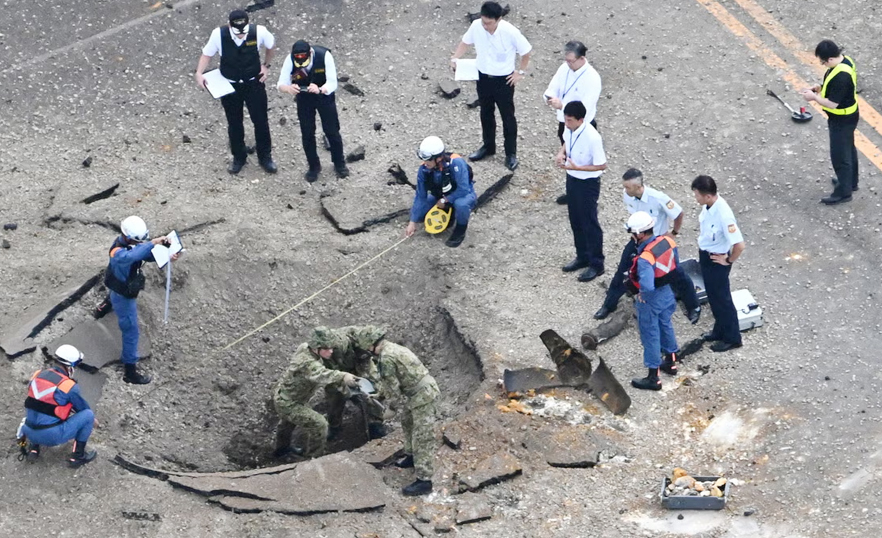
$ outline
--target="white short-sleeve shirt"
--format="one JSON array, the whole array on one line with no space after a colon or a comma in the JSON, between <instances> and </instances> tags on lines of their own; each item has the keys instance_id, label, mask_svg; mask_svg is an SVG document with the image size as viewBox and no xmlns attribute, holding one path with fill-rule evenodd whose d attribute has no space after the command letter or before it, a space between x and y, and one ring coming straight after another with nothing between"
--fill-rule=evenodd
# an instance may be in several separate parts
<instances>
[{"instance_id":1,"label":"white short-sleeve shirt","mask_svg":"<svg viewBox=\"0 0 882 538\"><path fill-rule=\"evenodd\" d=\"M516 55L524 56L532 50L532 46L516 27L503 20L499 21L496 31L492 35L484 29L481 19L476 19L462 37L462 42L468 45L474 45L476 50L476 65L479 72L494 76L505 76L514 72Z\"/></svg>"},{"instance_id":2,"label":"white short-sleeve shirt","mask_svg":"<svg viewBox=\"0 0 882 538\"><path fill-rule=\"evenodd\" d=\"M589 122L584 121L580 127L574 131L567 128L563 132L564 145L566 156L579 166L593 165L597 166L606 164L607 160L605 154L601 136ZM566 170L567 174L578 179L599 178L604 171L590 171Z\"/></svg>"},{"instance_id":3,"label":"white short-sleeve shirt","mask_svg":"<svg viewBox=\"0 0 882 538\"><path fill-rule=\"evenodd\" d=\"M713 205L709 209L706 205L702 210L699 217L700 233L698 240L699 249L714 254L727 254L733 245L744 241L741 231L737 224L734 214L728 204L722 197L718 196Z\"/></svg>"},{"instance_id":4,"label":"white short-sleeve shirt","mask_svg":"<svg viewBox=\"0 0 882 538\"><path fill-rule=\"evenodd\" d=\"M543 95L546 98L559 98L563 104L562 108L556 111L558 122L564 122L564 116L563 107L573 101L580 101L586 108L585 121L589 122L593 121L596 115L597 103L602 90L601 78L598 72L586 61L582 67L574 71L565 63L560 66Z\"/></svg>"},{"instance_id":5,"label":"white short-sleeve shirt","mask_svg":"<svg viewBox=\"0 0 882 538\"><path fill-rule=\"evenodd\" d=\"M203 55L211 57L215 55L222 55L221 28L219 27L213 30L208 41L202 51ZM263 47L268 50L273 48L275 44L274 36L262 25L257 25L256 35L258 43L258 47ZM247 35L240 39L233 33L231 28L227 27L227 30L232 38L236 46L241 46L247 37Z\"/></svg>"},{"instance_id":6,"label":"white short-sleeve shirt","mask_svg":"<svg viewBox=\"0 0 882 538\"><path fill-rule=\"evenodd\" d=\"M642 210L656 219L656 223L654 227L654 235L658 236L668 233L670 229L671 222L680 216L682 212L682 207L664 193L655 189L648 187L644 187L644 192L640 198L629 196L623 188L623 201L630 215Z\"/></svg>"},{"instance_id":7,"label":"white short-sleeve shirt","mask_svg":"<svg viewBox=\"0 0 882 538\"><path fill-rule=\"evenodd\" d=\"M338 86L337 73L334 59L330 51L325 53L325 69L326 83L320 88L325 94L329 95L335 92ZM281 69L277 84L277 88L291 85L294 66L290 53L285 59ZM314 60L310 65L310 69L314 69ZM312 48L311 53L314 59L315 52Z\"/></svg>"}]
</instances>

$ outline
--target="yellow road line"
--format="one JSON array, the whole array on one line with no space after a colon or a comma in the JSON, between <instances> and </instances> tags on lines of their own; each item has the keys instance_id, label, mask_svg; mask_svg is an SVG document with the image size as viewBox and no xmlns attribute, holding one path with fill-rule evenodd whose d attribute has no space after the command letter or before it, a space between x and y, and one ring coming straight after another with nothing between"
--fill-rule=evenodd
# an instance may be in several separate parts
<instances>
[{"instance_id":1,"label":"yellow road line","mask_svg":"<svg viewBox=\"0 0 882 538\"><path fill-rule=\"evenodd\" d=\"M806 50L804 44L754 0L733 0L772 35L790 52L799 60L815 71L819 78L823 77L825 70L814 55ZM860 117L882 135L882 115L859 95L858 98Z\"/></svg>"},{"instance_id":2,"label":"yellow road line","mask_svg":"<svg viewBox=\"0 0 882 538\"><path fill-rule=\"evenodd\" d=\"M811 86L787 65L788 64L770 49L754 34L731 14L728 10L715 0L695 0L709 12L734 35L739 38L769 66L779 71L785 81L795 88L803 88ZM882 151L857 129L855 135L855 146L882 172ZM819 114L823 114L821 107L815 102L809 103L816 109ZM861 112L862 116L864 111L862 107ZM872 111L872 107L866 106ZM740 2L746 0L735 0Z\"/></svg>"}]
</instances>

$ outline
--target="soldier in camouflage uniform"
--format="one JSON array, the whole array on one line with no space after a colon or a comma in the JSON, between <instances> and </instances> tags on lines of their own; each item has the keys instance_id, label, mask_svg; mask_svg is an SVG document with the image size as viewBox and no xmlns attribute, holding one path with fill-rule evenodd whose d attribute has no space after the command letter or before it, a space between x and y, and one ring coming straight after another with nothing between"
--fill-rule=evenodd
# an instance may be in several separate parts
<instances>
[{"instance_id":1,"label":"soldier in camouflage uniform","mask_svg":"<svg viewBox=\"0 0 882 538\"><path fill-rule=\"evenodd\" d=\"M349 326L336 329L330 329L326 327L316 327L313 336L334 350L331 357L323 361L326 366L332 369L349 373L370 380L381 397L385 396L382 389L380 377L370 354L356 346L355 337L363 331L379 330L372 326ZM367 399L367 396L359 392L353 393L336 385L329 385L324 388L328 406L329 440L334 438L341 429L344 410L347 399L355 399L364 398L368 414L368 429L371 440L384 437L386 432L383 422L384 407L374 399Z\"/></svg>"},{"instance_id":2,"label":"soldier in camouflage uniform","mask_svg":"<svg viewBox=\"0 0 882 538\"><path fill-rule=\"evenodd\" d=\"M280 419L278 428L274 456L282 457L293 452L308 457L319 457L327 450L328 421L321 415L307 404L318 387L336 386L340 388L356 386L358 380L355 375L326 367L323 361L331 357L333 348L329 347L331 343L322 340L321 336L314 333L309 342L299 345L287 369L274 389L273 397L274 405ZM302 448L291 448L290 443L293 432L296 426L301 427L305 443Z\"/></svg>"},{"instance_id":3,"label":"soldier in camouflage uniform","mask_svg":"<svg viewBox=\"0 0 882 538\"><path fill-rule=\"evenodd\" d=\"M413 352L405 347L385 340L383 331L376 328L370 328L360 332L356 337L356 344L360 349L364 349L376 356L378 370L385 388L389 395L403 401L403 415L401 421L405 436L405 457L395 464L399 467L406 468L415 467L416 481L402 489L403 494L409 496L423 495L432 492L433 463L435 448L434 425L436 421L436 400L440 394L437 383Z\"/></svg>"}]
</instances>

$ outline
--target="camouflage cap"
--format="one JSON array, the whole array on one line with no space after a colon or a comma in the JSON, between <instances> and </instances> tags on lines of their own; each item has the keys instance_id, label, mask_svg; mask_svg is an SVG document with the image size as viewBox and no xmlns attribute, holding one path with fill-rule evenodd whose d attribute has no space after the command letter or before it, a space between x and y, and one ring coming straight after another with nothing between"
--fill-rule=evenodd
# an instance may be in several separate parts
<instances>
[{"instance_id":1,"label":"camouflage cap","mask_svg":"<svg viewBox=\"0 0 882 538\"><path fill-rule=\"evenodd\" d=\"M354 337L354 343L356 347L363 350L367 350L379 341L385 337L385 329L372 326L368 326L358 331Z\"/></svg>"},{"instance_id":2,"label":"camouflage cap","mask_svg":"<svg viewBox=\"0 0 882 538\"><path fill-rule=\"evenodd\" d=\"M335 332L334 330L324 326L319 326L314 329L309 339L308 344L311 349L338 349L344 347L345 343L342 337Z\"/></svg>"}]
</instances>

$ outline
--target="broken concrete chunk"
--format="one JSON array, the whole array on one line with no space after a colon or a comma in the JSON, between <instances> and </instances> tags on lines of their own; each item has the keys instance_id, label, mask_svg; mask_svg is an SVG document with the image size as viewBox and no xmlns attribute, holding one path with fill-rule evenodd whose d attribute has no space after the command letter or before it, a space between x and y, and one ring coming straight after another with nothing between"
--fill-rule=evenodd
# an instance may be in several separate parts
<instances>
[{"instance_id":1,"label":"broken concrete chunk","mask_svg":"<svg viewBox=\"0 0 882 538\"><path fill-rule=\"evenodd\" d=\"M362 97L365 95L363 91L356 86L350 82L343 83L343 89L349 93L356 96Z\"/></svg>"},{"instance_id":2,"label":"broken concrete chunk","mask_svg":"<svg viewBox=\"0 0 882 538\"><path fill-rule=\"evenodd\" d=\"M460 94L461 89L457 83L453 81L449 80L444 80L439 83L439 89L442 96L448 99L454 98Z\"/></svg>"},{"instance_id":3,"label":"broken concrete chunk","mask_svg":"<svg viewBox=\"0 0 882 538\"><path fill-rule=\"evenodd\" d=\"M101 200L108 198L114 195L116 190L119 186L119 183L116 183L108 188L87 197L80 201L85 204L90 204L95 202Z\"/></svg>"},{"instance_id":4,"label":"broken concrete chunk","mask_svg":"<svg viewBox=\"0 0 882 538\"><path fill-rule=\"evenodd\" d=\"M190 137L188 135L184 134L182 136L182 143L185 144L189 144L192 142Z\"/></svg>"},{"instance_id":5,"label":"broken concrete chunk","mask_svg":"<svg viewBox=\"0 0 882 538\"><path fill-rule=\"evenodd\" d=\"M475 99L475 100L468 103L466 104L467 108L472 109L476 108L480 106L480 99Z\"/></svg>"},{"instance_id":6,"label":"broken concrete chunk","mask_svg":"<svg viewBox=\"0 0 882 538\"><path fill-rule=\"evenodd\" d=\"M490 519L492 516L492 509L487 501L483 496L470 493L465 493L458 498L457 504L456 523L459 525L471 524Z\"/></svg>"},{"instance_id":7,"label":"broken concrete chunk","mask_svg":"<svg viewBox=\"0 0 882 538\"><path fill-rule=\"evenodd\" d=\"M404 455L404 452L399 439L394 439L385 438L372 441L351 451L352 457L369 464L378 469L389 465Z\"/></svg>"},{"instance_id":8,"label":"broken concrete chunk","mask_svg":"<svg viewBox=\"0 0 882 538\"><path fill-rule=\"evenodd\" d=\"M375 122L373 125L373 129L376 131L380 131L381 130L383 126L381 122Z\"/></svg>"},{"instance_id":9,"label":"broken concrete chunk","mask_svg":"<svg viewBox=\"0 0 882 538\"><path fill-rule=\"evenodd\" d=\"M122 336L118 324L118 316L112 311L99 320L91 319L82 323L66 334L51 343L48 347L48 353L52 354L59 347L64 344L71 344L84 354L83 364L88 368L97 370L107 365L120 360L122 349ZM140 332L138 355L141 359L148 358L151 354L151 343L149 334L142 325ZM143 311L138 313L143 316Z\"/></svg>"},{"instance_id":10,"label":"broken concrete chunk","mask_svg":"<svg viewBox=\"0 0 882 538\"><path fill-rule=\"evenodd\" d=\"M0 241L0 247L2 247L4 249L10 249L11 247L11 243L5 238Z\"/></svg>"},{"instance_id":11,"label":"broken concrete chunk","mask_svg":"<svg viewBox=\"0 0 882 538\"><path fill-rule=\"evenodd\" d=\"M519 461L513 455L506 453L497 453L479 462L475 469L471 471L460 472L460 491L476 491L490 485L496 484L515 477L522 473L522 468Z\"/></svg>"},{"instance_id":12,"label":"broken concrete chunk","mask_svg":"<svg viewBox=\"0 0 882 538\"><path fill-rule=\"evenodd\" d=\"M91 165L93 161L93 157L92 156L88 156L82 163L82 166L86 168L89 168Z\"/></svg>"},{"instance_id":13,"label":"broken concrete chunk","mask_svg":"<svg viewBox=\"0 0 882 538\"><path fill-rule=\"evenodd\" d=\"M102 372L90 373L84 370L77 370L74 377L80 389L81 394L86 401L93 407L97 405L101 398L104 386L107 380L107 375Z\"/></svg>"},{"instance_id":14,"label":"broken concrete chunk","mask_svg":"<svg viewBox=\"0 0 882 538\"><path fill-rule=\"evenodd\" d=\"M355 149L346 156L346 162L350 163L362 160L365 158L365 147L362 145L358 145Z\"/></svg>"}]
</instances>

